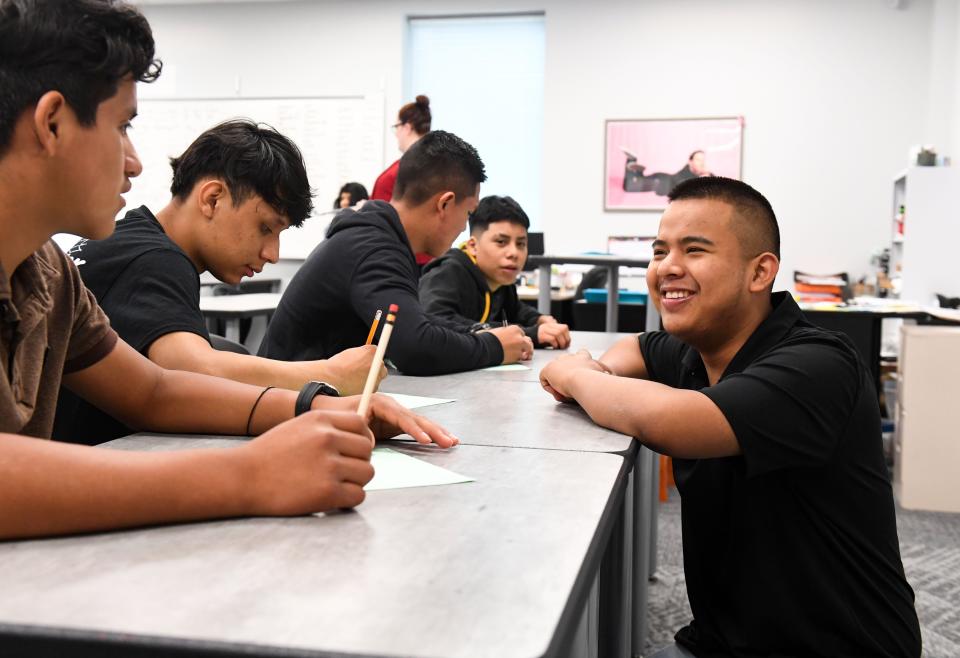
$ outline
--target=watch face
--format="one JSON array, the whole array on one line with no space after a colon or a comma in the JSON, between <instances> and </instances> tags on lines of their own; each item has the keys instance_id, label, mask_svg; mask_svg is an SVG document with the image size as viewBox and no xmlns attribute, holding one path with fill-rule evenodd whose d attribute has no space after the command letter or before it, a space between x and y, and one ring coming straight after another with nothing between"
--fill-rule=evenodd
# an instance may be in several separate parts
<instances>
[{"instance_id":1,"label":"watch face","mask_svg":"<svg viewBox=\"0 0 960 658\"><path fill-rule=\"evenodd\" d=\"M317 394L333 397L339 397L340 395L339 391L333 386L325 382L319 382L320 387Z\"/></svg>"}]
</instances>

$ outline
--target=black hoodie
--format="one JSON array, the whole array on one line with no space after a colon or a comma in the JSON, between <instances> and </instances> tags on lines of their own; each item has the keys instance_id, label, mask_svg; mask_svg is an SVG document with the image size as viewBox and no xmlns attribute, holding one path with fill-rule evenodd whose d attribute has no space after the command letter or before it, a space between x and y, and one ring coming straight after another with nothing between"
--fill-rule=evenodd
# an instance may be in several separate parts
<instances>
[{"instance_id":1,"label":"black hoodie","mask_svg":"<svg viewBox=\"0 0 960 658\"><path fill-rule=\"evenodd\" d=\"M385 313L391 304L398 304L399 310L386 355L406 375L436 375L497 365L503 361L502 347L495 335L462 333L446 327L425 315L418 298L419 273L411 246L395 209L388 202L372 201L365 204L359 211L345 210L336 216L327 233L327 237L309 256L287 287L259 350L260 356L286 360L307 360L328 358L348 348L363 345L377 309Z\"/></svg>"},{"instance_id":2,"label":"black hoodie","mask_svg":"<svg viewBox=\"0 0 960 658\"><path fill-rule=\"evenodd\" d=\"M426 312L443 320L463 331L468 331L480 323L498 327L504 322L520 325L536 346L540 347L537 338L539 313L532 307L519 301L515 285L500 286L495 292L490 292L488 284L481 270L463 250L454 248L441 257L430 262L424 267L419 289L421 302Z\"/></svg>"}]
</instances>

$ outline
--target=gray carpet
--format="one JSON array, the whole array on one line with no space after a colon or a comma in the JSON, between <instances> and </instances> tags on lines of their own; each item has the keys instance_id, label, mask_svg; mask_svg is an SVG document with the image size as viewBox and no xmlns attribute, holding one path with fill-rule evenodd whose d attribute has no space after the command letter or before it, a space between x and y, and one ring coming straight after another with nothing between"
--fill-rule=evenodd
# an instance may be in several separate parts
<instances>
[{"instance_id":1,"label":"gray carpet","mask_svg":"<svg viewBox=\"0 0 960 658\"><path fill-rule=\"evenodd\" d=\"M916 605L923 636L923 656L930 658L957 658L960 654L960 515L909 511L897 508L897 516L902 558L907 577L916 594ZM651 584L649 608L649 631L645 655L673 641L673 634L690 619L682 562L680 518L680 506L676 491L672 490L670 500L660 505L659 522L657 580Z\"/></svg>"}]
</instances>

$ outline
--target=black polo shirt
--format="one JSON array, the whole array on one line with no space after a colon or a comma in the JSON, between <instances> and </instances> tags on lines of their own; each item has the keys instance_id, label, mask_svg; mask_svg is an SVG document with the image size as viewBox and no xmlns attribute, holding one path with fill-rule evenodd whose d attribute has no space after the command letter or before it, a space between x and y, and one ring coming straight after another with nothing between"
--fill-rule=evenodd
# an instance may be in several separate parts
<instances>
[{"instance_id":1,"label":"black polo shirt","mask_svg":"<svg viewBox=\"0 0 960 658\"><path fill-rule=\"evenodd\" d=\"M879 406L870 375L847 337L810 325L788 293L772 295L773 310L735 356L716 385L710 387L703 362L695 350L665 332L650 332L640 336L640 346L650 378L673 387L702 391L720 408L736 435L743 455L727 458L691 460L674 459L674 472L682 503L684 568L693 621L677 633L676 639L699 656L920 656L921 639L912 590L905 578L899 551L892 491L882 453Z\"/></svg>"}]
</instances>

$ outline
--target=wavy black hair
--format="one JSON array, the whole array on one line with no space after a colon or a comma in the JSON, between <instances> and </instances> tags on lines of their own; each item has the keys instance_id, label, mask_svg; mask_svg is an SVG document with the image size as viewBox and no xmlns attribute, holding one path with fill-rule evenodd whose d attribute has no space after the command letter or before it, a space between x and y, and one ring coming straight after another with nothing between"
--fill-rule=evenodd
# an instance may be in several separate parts
<instances>
[{"instance_id":1,"label":"wavy black hair","mask_svg":"<svg viewBox=\"0 0 960 658\"><path fill-rule=\"evenodd\" d=\"M162 64L155 57L154 39L148 22L138 10L128 4L111 0L0 0L0 142L0 156L9 148L15 123L23 112L37 103L46 92L57 91L62 94L82 125L89 126L95 124L97 107L115 94L121 80L130 75L134 81L152 82L159 76Z\"/></svg>"},{"instance_id":2,"label":"wavy black hair","mask_svg":"<svg viewBox=\"0 0 960 658\"><path fill-rule=\"evenodd\" d=\"M197 183L207 176L222 179L226 185L235 206L254 195L259 196L276 211L287 218L292 226L300 226L313 211L312 192L301 152L293 141L266 124L260 124L248 119L234 119L220 123L201 134L181 155L170 160L173 173L171 188L172 195L182 201L188 197Z\"/></svg>"}]
</instances>

